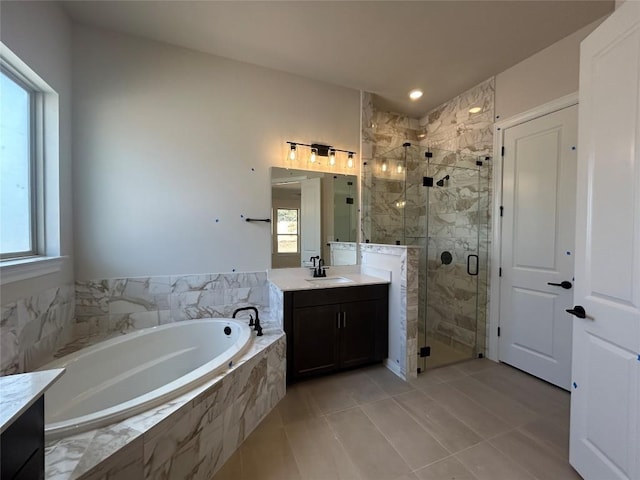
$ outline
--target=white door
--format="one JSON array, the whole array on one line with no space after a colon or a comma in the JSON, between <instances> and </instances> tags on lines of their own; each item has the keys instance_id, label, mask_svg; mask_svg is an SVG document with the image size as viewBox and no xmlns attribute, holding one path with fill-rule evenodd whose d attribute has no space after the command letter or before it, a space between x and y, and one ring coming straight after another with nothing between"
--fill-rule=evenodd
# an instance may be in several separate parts
<instances>
[{"instance_id":1,"label":"white door","mask_svg":"<svg viewBox=\"0 0 640 480\"><path fill-rule=\"evenodd\" d=\"M312 178L301 181L301 216L300 220L301 236L301 263L303 267L311 265L309 261L312 256L321 256L321 178Z\"/></svg>"},{"instance_id":2,"label":"white door","mask_svg":"<svg viewBox=\"0 0 640 480\"><path fill-rule=\"evenodd\" d=\"M586 480L640 479L640 155L640 2L627 1L590 35L581 44L577 214L576 225L576 261L574 303L585 310L586 318L573 317L573 384L571 400L570 462Z\"/></svg>"},{"instance_id":3,"label":"white door","mask_svg":"<svg viewBox=\"0 0 640 480\"><path fill-rule=\"evenodd\" d=\"M502 253L501 263L499 359L565 389L569 389L571 378L571 322L564 311L571 306L574 262L576 157L577 135L577 104L504 130Z\"/></svg>"}]
</instances>

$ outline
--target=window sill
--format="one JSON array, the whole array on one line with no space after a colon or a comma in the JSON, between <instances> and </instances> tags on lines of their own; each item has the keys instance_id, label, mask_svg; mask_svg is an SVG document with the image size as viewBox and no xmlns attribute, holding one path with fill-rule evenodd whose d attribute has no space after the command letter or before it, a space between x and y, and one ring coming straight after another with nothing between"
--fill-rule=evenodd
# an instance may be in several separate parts
<instances>
[{"instance_id":1,"label":"window sill","mask_svg":"<svg viewBox=\"0 0 640 480\"><path fill-rule=\"evenodd\" d=\"M24 259L4 261L0 263L0 284L2 285L54 273L60 272L63 261L68 257L60 256L58 257L36 257Z\"/></svg>"}]
</instances>

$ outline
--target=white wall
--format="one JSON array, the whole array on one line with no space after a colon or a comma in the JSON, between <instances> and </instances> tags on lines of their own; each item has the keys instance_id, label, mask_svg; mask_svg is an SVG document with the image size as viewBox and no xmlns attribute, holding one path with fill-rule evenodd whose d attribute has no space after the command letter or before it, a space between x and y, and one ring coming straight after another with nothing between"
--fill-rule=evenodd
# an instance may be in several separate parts
<instances>
[{"instance_id":1,"label":"white wall","mask_svg":"<svg viewBox=\"0 0 640 480\"><path fill-rule=\"evenodd\" d=\"M263 68L113 32L78 26L74 27L74 155L76 275L79 280L143 275L262 270L270 266L270 229L268 224L247 224L240 216L269 217L270 206L269 166L286 166L287 140L304 142L323 141L344 149L358 150L360 109L359 92Z\"/></svg>"},{"instance_id":2,"label":"white wall","mask_svg":"<svg viewBox=\"0 0 640 480\"><path fill-rule=\"evenodd\" d=\"M603 17L506 70L496 76L495 91L495 115L498 120L505 119L568 94L578 91L579 61L579 52L580 42L600 24L607 17Z\"/></svg>"},{"instance_id":3,"label":"white wall","mask_svg":"<svg viewBox=\"0 0 640 480\"><path fill-rule=\"evenodd\" d=\"M71 168L71 110L72 106L71 91L72 84L71 73L71 43L72 37L71 24L62 8L56 2L24 2L2 1L0 5L0 40L59 94L59 160L60 168L59 179L60 201L60 254L69 256L60 272L33 279L3 285L1 290L2 304L33 295L44 290L73 282L73 261L71 257L73 249Z\"/></svg>"}]
</instances>

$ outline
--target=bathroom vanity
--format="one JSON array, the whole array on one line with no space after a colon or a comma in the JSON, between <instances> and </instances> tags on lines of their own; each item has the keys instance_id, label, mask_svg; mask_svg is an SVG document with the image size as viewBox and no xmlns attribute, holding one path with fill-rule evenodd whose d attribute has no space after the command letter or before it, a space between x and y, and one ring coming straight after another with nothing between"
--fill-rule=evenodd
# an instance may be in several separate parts
<instances>
[{"instance_id":1,"label":"bathroom vanity","mask_svg":"<svg viewBox=\"0 0 640 480\"><path fill-rule=\"evenodd\" d=\"M44 479L44 391L64 373L64 369L55 369L0 377L0 389L2 393L0 400L0 448L2 453L0 475L1 479Z\"/></svg>"},{"instance_id":2,"label":"bathroom vanity","mask_svg":"<svg viewBox=\"0 0 640 480\"><path fill-rule=\"evenodd\" d=\"M282 290L283 306L283 328L287 336L287 381L292 382L305 378L338 371L381 361L387 357L388 347L388 330L389 280L358 274L335 276L317 280L293 276L287 279L280 271L278 280L272 282Z\"/></svg>"},{"instance_id":3,"label":"bathroom vanity","mask_svg":"<svg viewBox=\"0 0 640 480\"><path fill-rule=\"evenodd\" d=\"M348 286L318 290L286 292L284 296L284 329L287 336L287 379L291 381L310 376L336 371L383 360L387 355L388 331L388 285L366 285L364 286Z\"/></svg>"}]
</instances>

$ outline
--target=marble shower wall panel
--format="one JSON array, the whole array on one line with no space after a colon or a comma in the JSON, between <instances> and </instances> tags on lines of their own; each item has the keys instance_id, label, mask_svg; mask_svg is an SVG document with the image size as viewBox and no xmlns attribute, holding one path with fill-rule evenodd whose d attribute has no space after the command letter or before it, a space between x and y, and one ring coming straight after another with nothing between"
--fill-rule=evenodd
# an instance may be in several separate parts
<instances>
[{"instance_id":1,"label":"marble shower wall panel","mask_svg":"<svg viewBox=\"0 0 640 480\"><path fill-rule=\"evenodd\" d=\"M492 154L493 138L495 78L492 77L431 111L419 120L420 128L426 132L426 137L421 141L422 145L444 150L450 152L458 152L464 155L483 156ZM468 111L473 107L482 107L481 112L473 114ZM468 164L458 166L474 166Z\"/></svg>"},{"instance_id":2,"label":"marble shower wall panel","mask_svg":"<svg viewBox=\"0 0 640 480\"><path fill-rule=\"evenodd\" d=\"M488 276L487 272L489 263L492 192L492 161L485 161L480 170L480 183L470 175L467 182L460 178L455 189L433 190L430 200L430 222L427 276L429 285L426 312L429 333L439 340L469 353L475 344L477 353L486 353L486 332ZM493 138L495 78L491 78L432 110L419 121L427 137L420 143L433 148L434 155L432 163L471 168L476 168L475 162L477 157L492 156ZM450 250L454 256L454 263L466 261L466 251L475 240L476 232L480 237L478 253L479 265L477 304L477 338L472 339L470 318L473 301L468 297L473 287L469 285L465 267L443 269L438 257L443 249ZM437 167L434 176L438 177L447 173L442 167ZM482 111L476 114L470 114L469 109L476 106L482 107Z\"/></svg>"},{"instance_id":3,"label":"marble shower wall panel","mask_svg":"<svg viewBox=\"0 0 640 480\"><path fill-rule=\"evenodd\" d=\"M361 183L362 191L361 238L373 243L392 244L399 240L403 242L403 229L398 219L402 219L404 205L397 203L405 200L404 189L404 173L398 174L393 172L396 162L404 159L402 144L408 142L417 145L421 127L418 120L401 114L378 111L373 104L372 93L362 92L362 159L363 165ZM393 155L388 158L390 170L385 174L379 171L381 156L393 150Z\"/></svg>"},{"instance_id":4,"label":"marble shower wall panel","mask_svg":"<svg viewBox=\"0 0 640 480\"><path fill-rule=\"evenodd\" d=\"M64 345L72 340L74 326L75 304L73 285L65 285L46 290L36 295L1 306L0 335L0 371L1 375L29 372L52 360L55 352Z\"/></svg>"},{"instance_id":5,"label":"marble shower wall panel","mask_svg":"<svg viewBox=\"0 0 640 480\"><path fill-rule=\"evenodd\" d=\"M167 276L81 281L76 282L76 339L92 336L105 336L176 321L212 317L230 317L235 308L245 305L256 305L261 313L266 314L269 303L269 293L266 272L252 272L250 273L234 273Z\"/></svg>"}]
</instances>

